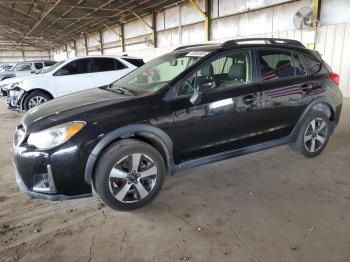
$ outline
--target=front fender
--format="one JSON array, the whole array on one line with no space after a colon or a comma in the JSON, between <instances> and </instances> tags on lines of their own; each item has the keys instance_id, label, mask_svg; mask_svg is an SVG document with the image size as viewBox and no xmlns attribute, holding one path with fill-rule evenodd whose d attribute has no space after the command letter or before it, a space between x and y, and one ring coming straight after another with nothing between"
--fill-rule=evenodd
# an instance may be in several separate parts
<instances>
[{"instance_id":1,"label":"front fender","mask_svg":"<svg viewBox=\"0 0 350 262\"><path fill-rule=\"evenodd\" d=\"M158 144L163 150L165 158L168 174L171 174L173 165L173 143L169 136L165 132L158 128L150 125L144 124L135 124L127 126L115 130L105 135L103 139L101 139L93 149L88 158L85 170L84 178L87 183L91 185L91 182L95 166L99 156L108 145L119 139L123 139L137 136L138 137L142 137L150 140Z\"/></svg>"}]
</instances>

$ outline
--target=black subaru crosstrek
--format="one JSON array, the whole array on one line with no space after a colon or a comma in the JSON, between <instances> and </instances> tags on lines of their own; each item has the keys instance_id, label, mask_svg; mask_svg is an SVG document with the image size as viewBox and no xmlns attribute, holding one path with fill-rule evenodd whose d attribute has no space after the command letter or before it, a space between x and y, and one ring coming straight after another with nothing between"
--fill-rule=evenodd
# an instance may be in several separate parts
<instances>
[{"instance_id":1,"label":"black subaru crosstrek","mask_svg":"<svg viewBox=\"0 0 350 262\"><path fill-rule=\"evenodd\" d=\"M283 39L242 39L218 44L196 45L182 47L155 59L108 86L87 90L56 99L27 112L16 129L13 141L12 150L17 182L22 191L32 196L53 200L61 200L91 196L93 187L104 202L111 208L119 210L131 210L149 203L160 191L165 177L183 169L218 161L277 146L289 144L292 150L305 157L315 157L323 151L339 119L342 105L342 94L339 88L339 78L321 58L317 52L306 49L299 41Z\"/></svg>"}]
</instances>

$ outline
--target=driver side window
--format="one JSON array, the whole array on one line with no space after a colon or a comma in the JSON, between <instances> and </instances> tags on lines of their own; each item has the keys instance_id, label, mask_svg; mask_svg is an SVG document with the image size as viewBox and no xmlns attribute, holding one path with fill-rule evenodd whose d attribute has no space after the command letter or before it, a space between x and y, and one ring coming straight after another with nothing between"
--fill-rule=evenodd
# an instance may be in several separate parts
<instances>
[{"instance_id":1,"label":"driver side window","mask_svg":"<svg viewBox=\"0 0 350 262\"><path fill-rule=\"evenodd\" d=\"M236 52L227 53L211 62L204 65L195 73L186 79L181 85L177 87L176 94L177 97L186 96L191 95L196 90L202 92L208 90L222 88L232 88L248 84L252 82L251 57L250 51L242 51Z\"/></svg>"}]
</instances>

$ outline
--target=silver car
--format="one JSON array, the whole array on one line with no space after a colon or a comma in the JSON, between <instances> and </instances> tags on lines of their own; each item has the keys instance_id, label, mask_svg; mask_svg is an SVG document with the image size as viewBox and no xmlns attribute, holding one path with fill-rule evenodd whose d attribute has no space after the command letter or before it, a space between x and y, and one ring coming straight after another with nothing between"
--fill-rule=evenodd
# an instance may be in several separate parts
<instances>
[{"instance_id":1,"label":"silver car","mask_svg":"<svg viewBox=\"0 0 350 262\"><path fill-rule=\"evenodd\" d=\"M39 60L35 61L30 61L20 62L13 66L10 70L6 71L0 72L0 81L2 81L9 78L16 77L22 77L28 75L35 72L35 71L43 68L44 67L50 66L55 64L56 62L57 61L43 60Z\"/></svg>"}]
</instances>

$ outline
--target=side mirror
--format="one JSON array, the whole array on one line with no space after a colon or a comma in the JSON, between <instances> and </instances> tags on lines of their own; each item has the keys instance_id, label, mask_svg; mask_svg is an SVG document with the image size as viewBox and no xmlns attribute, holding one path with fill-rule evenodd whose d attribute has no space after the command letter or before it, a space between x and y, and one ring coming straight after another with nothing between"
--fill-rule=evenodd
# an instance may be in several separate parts
<instances>
[{"instance_id":1,"label":"side mirror","mask_svg":"<svg viewBox=\"0 0 350 262\"><path fill-rule=\"evenodd\" d=\"M67 69L58 69L60 70L56 71L55 76L61 76L68 75L69 74L69 70Z\"/></svg>"}]
</instances>

